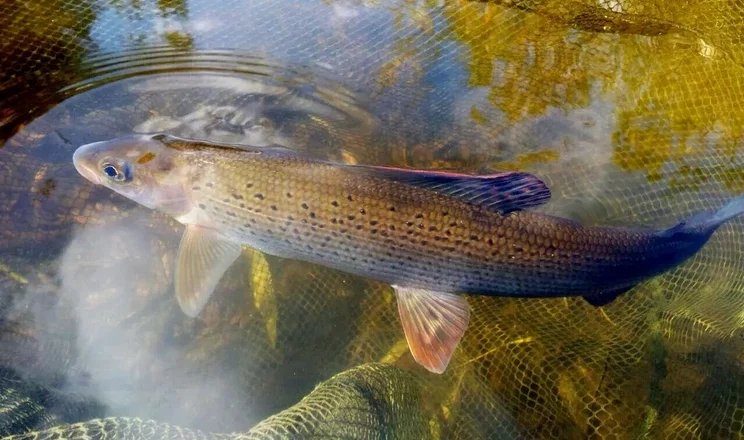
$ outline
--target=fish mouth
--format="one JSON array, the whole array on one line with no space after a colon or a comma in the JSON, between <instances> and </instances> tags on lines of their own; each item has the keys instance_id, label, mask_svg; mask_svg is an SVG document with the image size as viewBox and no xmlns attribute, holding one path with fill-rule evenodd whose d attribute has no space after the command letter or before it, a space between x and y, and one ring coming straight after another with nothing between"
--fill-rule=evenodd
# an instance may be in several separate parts
<instances>
[{"instance_id":1,"label":"fish mouth","mask_svg":"<svg viewBox=\"0 0 744 440\"><path fill-rule=\"evenodd\" d=\"M97 143L87 144L80 147L73 153L73 163L78 173L88 180L97 185L102 183L102 180L94 166L86 157L91 150L100 142Z\"/></svg>"}]
</instances>

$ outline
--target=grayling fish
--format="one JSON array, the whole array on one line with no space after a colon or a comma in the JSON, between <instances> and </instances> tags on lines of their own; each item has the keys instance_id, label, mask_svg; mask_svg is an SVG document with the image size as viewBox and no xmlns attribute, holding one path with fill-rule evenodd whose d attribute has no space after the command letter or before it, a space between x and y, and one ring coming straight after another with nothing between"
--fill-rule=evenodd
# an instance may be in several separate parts
<instances>
[{"instance_id":1,"label":"grayling fish","mask_svg":"<svg viewBox=\"0 0 744 440\"><path fill-rule=\"evenodd\" d=\"M521 171L481 176L380 167L344 165L304 157L283 148L225 145L187 140L161 134L126 137L82 146L74 153L74 164L81 175L149 208L162 211L186 225L177 260L174 291L185 314L195 317L203 308L225 271L240 254L243 244L272 255L308 261L391 284L396 291L403 328L414 358L432 372L443 373L469 322L469 306L460 293L528 297L582 296L595 306L606 304L642 281L676 266L697 252L722 223L744 212L744 197L738 197L718 211L699 213L671 228L662 230L592 227L526 210L549 201L550 191L540 179Z\"/></svg>"}]
</instances>

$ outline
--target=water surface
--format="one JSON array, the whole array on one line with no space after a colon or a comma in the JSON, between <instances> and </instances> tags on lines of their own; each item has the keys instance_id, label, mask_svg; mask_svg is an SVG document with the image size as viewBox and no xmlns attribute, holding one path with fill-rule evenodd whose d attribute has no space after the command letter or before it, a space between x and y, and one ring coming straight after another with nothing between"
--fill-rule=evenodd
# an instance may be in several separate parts
<instances>
[{"instance_id":1,"label":"water surface","mask_svg":"<svg viewBox=\"0 0 744 440\"><path fill-rule=\"evenodd\" d=\"M74 1L4 3L0 20L0 191L9 209L0 214L0 291L3 297L0 367L63 394L67 403L50 407L66 422L102 416L136 416L214 432L242 431L299 400L321 380L363 362L384 361L412 368L389 287L309 265L248 253L231 270L208 307L195 321L182 316L172 295L171 276L181 226L85 181L72 168L71 153L81 144L133 133L160 131L218 141L280 145L339 162L454 170L478 174L512 168L534 172L549 184L554 196L545 211L593 224L665 226L697 210L715 208L744 188L741 147L744 121L739 12L728 1L668 5L662 2L543 2L246 0ZM700 254L679 269L640 286L603 310L590 307L580 299L532 300L471 297L472 323L444 379L422 376L444 397L424 409L440 428L431 435L442 438L741 438L744 424L744 282L741 220L723 227Z\"/></svg>"}]
</instances>

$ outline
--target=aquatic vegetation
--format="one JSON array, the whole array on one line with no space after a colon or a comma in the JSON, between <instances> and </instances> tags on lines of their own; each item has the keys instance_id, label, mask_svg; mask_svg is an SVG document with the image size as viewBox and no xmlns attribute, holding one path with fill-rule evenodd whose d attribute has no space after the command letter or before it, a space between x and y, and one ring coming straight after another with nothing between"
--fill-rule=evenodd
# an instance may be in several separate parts
<instances>
[{"instance_id":1,"label":"aquatic vegetation","mask_svg":"<svg viewBox=\"0 0 744 440\"><path fill-rule=\"evenodd\" d=\"M527 300L468 297L473 321L444 376L421 374L406 347L390 287L309 264L254 254L228 271L212 301L195 321L182 317L169 290L180 228L76 177L68 158L76 146L138 131L170 130L209 139L276 143L334 162L428 168L483 174L502 169L530 171L550 185L554 200L543 211L593 224L668 226L693 212L716 208L744 189L741 156L741 9L735 1L417 1L409 0L227 1L217 7L204 1L114 0L102 1L4 2L0 9L0 49L0 136L5 142L0 153L0 196L11 209L0 212L0 374L12 369L14 384L39 383L54 397L43 405L32 398L14 431L39 429L111 414L143 417L194 429L241 432L300 401L322 381L360 364L381 362L412 371L429 396L404 412L434 438L738 438L742 436L744 273L741 269L741 221L723 227L701 253L677 270L642 284L610 306L597 310L579 299ZM21 401L18 388L1 386L0 401ZM316 63L339 77L327 82L314 72ZM349 84L368 93L366 101L350 90ZM264 57L301 65L289 69Z\"/></svg>"}]
</instances>

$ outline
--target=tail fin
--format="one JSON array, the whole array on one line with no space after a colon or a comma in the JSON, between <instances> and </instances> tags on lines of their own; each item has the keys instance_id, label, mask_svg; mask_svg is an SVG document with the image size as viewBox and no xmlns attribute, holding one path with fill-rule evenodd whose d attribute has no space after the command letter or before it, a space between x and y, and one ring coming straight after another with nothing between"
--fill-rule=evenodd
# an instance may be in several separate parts
<instances>
[{"instance_id":1,"label":"tail fin","mask_svg":"<svg viewBox=\"0 0 744 440\"><path fill-rule=\"evenodd\" d=\"M705 231L713 232L721 225L727 221L744 214L744 196L740 196L730 201L718 211L706 211L695 214L689 217L671 228L660 231L657 235L664 236L668 236L680 233L691 233Z\"/></svg>"}]
</instances>

